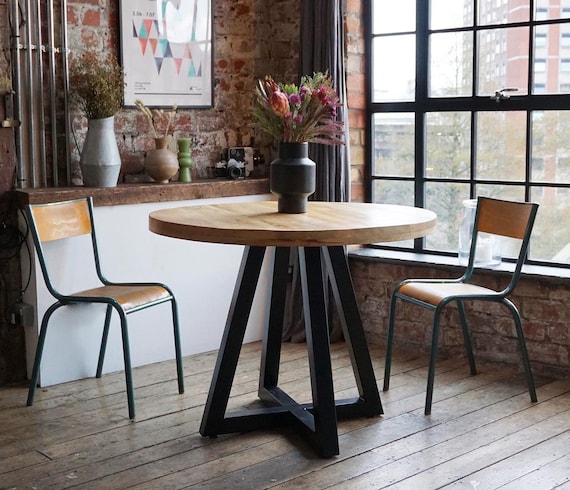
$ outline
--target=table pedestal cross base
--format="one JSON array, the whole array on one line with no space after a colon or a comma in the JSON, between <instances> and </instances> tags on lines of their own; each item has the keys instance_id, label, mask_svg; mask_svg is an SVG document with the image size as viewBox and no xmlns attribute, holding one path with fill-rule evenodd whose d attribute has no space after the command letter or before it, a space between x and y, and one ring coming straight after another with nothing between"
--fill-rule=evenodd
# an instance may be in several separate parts
<instances>
[{"instance_id":1,"label":"table pedestal cross base","mask_svg":"<svg viewBox=\"0 0 570 490\"><path fill-rule=\"evenodd\" d=\"M312 396L312 404L300 404L278 387L278 378L285 298L287 289L290 247L274 248L272 285L269 316L264 335L259 386L259 397L268 406L257 409L250 409L226 414L227 405L266 248L259 246L246 246L244 252L226 324L200 429L202 436L208 436L288 425L298 426L322 458L339 454L337 420L359 417L372 417L383 413L379 394L354 293L345 251L342 246L317 247L298 247L300 272ZM329 327L327 318L324 280L328 276L354 371L359 397L347 400L335 400L334 394L329 343Z\"/></svg>"}]
</instances>

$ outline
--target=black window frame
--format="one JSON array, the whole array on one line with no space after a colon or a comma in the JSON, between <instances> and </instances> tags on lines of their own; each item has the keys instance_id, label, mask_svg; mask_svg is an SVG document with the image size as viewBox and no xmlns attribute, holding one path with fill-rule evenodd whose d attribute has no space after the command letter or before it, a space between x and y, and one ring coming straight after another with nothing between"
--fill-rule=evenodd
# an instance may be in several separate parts
<instances>
[{"instance_id":1,"label":"black window frame","mask_svg":"<svg viewBox=\"0 0 570 490\"><path fill-rule=\"evenodd\" d=\"M473 74L474 80L474 96L440 98L428 97L428 77L429 61L428 57L429 17L429 0L416 0L416 96L414 102L373 102L373 73L372 46L375 35L372 31L373 21L373 4L375 0L363 0L366 77L366 151L364 181L366 202L372 202L372 189L376 180L404 182L408 181L414 184L414 206L425 207L425 189L428 182L451 182L451 179L426 177L424 173L425 147L425 115L431 112L450 112L459 110L468 112L472 114L497 110L496 103L489 95L476 95L477 90L475 85L476 69ZM529 145L532 113L536 111L570 110L570 94L533 94L533 71L534 57L532 37L535 27L561 23L570 24L570 19L561 18L540 20L531 14L535 8L535 0L530 0L530 21L509 23L509 27L530 26L531 30L528 54L529 69L527 95L519 95L511 97L508 104L501 107L501 111L522 111L526 113L527 130L527 147L525 181L496 181L484 179L453 179L453 182L465 183L469 185L471 198L475 197L475 188L477 184L495 184L524 186L524 199L530 201L531 188L551 187L556 190L570 188L570 184L553 182L531 182ZM374 154L373 135L373 115L384 113L415 113L415 160L414 177L372 176L372 168ZM413 248L391 246L387 244L369 244L373 248L446 256L454 256L452 252L428 250L425 246L425 237L414 240ZM474 31L474 37L479 32L498 26L503 27L505 23L478 25L474 21L475 25L464 28L438 30L439 32ZM557 268L570 269L570 264L527 259L526 264ZM473 0L474 18L477 19L477 1ZM474 52L474 61L478 54Z\"/></svg>"}]
</instances>

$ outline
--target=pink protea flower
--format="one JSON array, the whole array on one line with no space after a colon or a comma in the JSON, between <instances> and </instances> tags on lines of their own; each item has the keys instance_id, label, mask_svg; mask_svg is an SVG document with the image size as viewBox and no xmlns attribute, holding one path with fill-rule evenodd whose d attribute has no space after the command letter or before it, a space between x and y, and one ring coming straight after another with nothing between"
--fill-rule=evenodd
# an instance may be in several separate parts
<instances>
[{"instance_id":1,"label":"pink protea flower","mask_svg":"<svg viewBox=\"0 0 570 490\"><path fill-rule=\"evenodd\" d=\"M286 116L290 112L289 101L287 95L280 91L276 89L271 95L269 101L271 107L275 113L279 116Z\"/></svg>"},{"instance_id":2,"label":"pink protea flower","mask_svg":"<svg viewBox=\"0 0 570 490\"><path fill-rule=\"evenodd\" d=\"M276 83L269 75L258 82L255 92L256 99L253 111L253 115L256 120L258 128L280 142L313 142L327 144L344 144L344 123L337 120L337 109L340 105L338 96L333 88L332 81L327 74L316 73L312 76L303 76L300 85Z\"/></svg>"}]
</instances>

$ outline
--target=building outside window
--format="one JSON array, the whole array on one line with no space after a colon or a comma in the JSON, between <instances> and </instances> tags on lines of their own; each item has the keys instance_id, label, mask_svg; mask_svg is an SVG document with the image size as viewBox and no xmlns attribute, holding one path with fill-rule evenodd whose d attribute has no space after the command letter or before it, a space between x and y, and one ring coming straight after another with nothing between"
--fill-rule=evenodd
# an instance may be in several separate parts
<instances>
[{"instance_id":1,"label":"building outside window","mask_svg":"<svg viewBox=\"0 0 570 490\"><path fill-rule=\"evenodd\" d=\"M462 201L479 195L539 203L540 207L530 248L529 263L570 268L570 176L566 166L570 156L570 48L567 41L570 36L570 0L399 0L366 0L370 20L367 31L369 137L368 198L372 202L422 206L438 214L438 230L423 239L375 246L449 255L457 254L459 221L462 213Z\"/></svg>"}]
</instances>

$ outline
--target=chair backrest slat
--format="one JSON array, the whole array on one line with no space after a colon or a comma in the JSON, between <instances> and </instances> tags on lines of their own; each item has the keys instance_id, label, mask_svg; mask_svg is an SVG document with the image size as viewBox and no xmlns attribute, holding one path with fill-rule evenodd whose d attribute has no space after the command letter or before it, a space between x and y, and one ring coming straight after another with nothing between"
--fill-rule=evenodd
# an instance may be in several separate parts
<instances>
[{"instance_id":1,"label":"chair backrest slat","mask_svg":"<svg viewBox=\"0 0 570 490\"><path fill-rule=\"evenodd\" d=\"M524 239L532 212L535 205L531 203L506 201L487 198L481 198L479 204L480 209L479 212L478 231L519 239Z\"/></svg>"},{"instance_id":2,"label":"chair backrest slat","mask_svg":"<svg viewBox=\"0 0 570 490\"><path fill-rule=\"evenodd\" d=\"M31 205L29 209L33 217L40 242L45 242L78 236L91 233L91 223L88 204L86 199L41 205Z\"/></svg>"}]
</instances>

